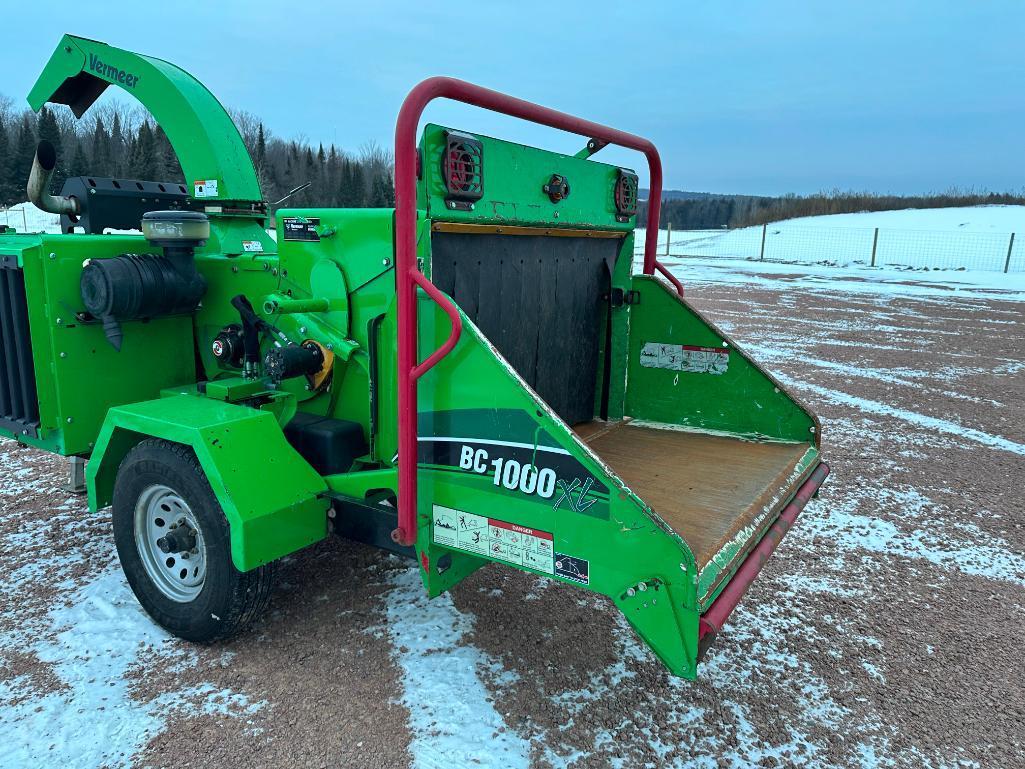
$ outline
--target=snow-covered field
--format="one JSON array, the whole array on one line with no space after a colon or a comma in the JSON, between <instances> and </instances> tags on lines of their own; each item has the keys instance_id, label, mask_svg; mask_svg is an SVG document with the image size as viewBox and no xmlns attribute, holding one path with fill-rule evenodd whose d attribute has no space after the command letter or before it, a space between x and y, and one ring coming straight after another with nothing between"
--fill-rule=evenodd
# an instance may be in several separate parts
<instances>
[{"instance_id":1,"label":"snow-covered field","mask_svg":"<svg viewBox=\"0 0 1025 769\"><path fill-rule=\"evenodd\" d=\"M692 683L669 678L610 604L571 588L498 566L487 567L449 594L428 602L406 563L364 547L331 542L288 559L270 614L248 635L223 647L199 649L167 637L146 620L116 567L107 515L88 516L83 500L62 492L59 460L0 441L0 767L308 767L651 768L772 767L1020 767L1025 748L1025 683L1019 658L1025 596L1025 278L989 272L924 271L687 257L668 260L696 304L819 413L831 476L745 598Z\"/></svg>"},{"instance_id":2,"label":"snow-covered field","mask_svg":"<svg viewBox=\"0 0 1025 769\"><path fill-rule=\"evenodd\" d=\"M44 212L27 202L8 208L0 209L0 223L14 228L20 232L39 232L60 233L60 216Z\"/></svg>"},{"instance_id":3,"label":"snow-covered field","mask_svg":"<svg viewBox=\"0 0 1025 769\"><path fill-rule=\"evenodd\" d=\"M990 271L1025 273L1025 206L994 205L957 208L900 210L797 218L767 225L763 252L763 228L759 226L740 229L672 232L669 255L757 259L794 263L870 267L875 244L875 265L879 267L901 266L906 268ZM667 232L659 231L659 253L664 256ZM638 231L637 244L641 243L642 231ZM1020 233L1011 244L1011 233Z\"/></svg>"}]
</instances>

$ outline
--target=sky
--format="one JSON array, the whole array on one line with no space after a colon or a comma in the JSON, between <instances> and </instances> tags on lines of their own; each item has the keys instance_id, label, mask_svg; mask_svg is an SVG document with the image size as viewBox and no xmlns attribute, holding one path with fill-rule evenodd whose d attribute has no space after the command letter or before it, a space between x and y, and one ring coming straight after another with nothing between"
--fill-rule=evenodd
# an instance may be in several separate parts
<instances>
[{"instance_id":1,"label":"sky","mask_svg":"<svg viewBox=\"0 0 1025 769\"><path fill-rule=\"evenodd\" d=\"M906 194L945 190L953 186L1000 191L1025 189L1025 53L1025 4L1018 0L866 0L686 2L472 2L279 2L218 0L147 3L107 0L98 5L38 0L2 14L3 42L0 51L0 92L21 102L64 31L172 61L198 77L227 106L257 114L275 135L356 149L368 140L392 148L395 117L406 92L431 74L455 76L650 138L662 152L666 189L752 194L810 193L837 188ZM584 145L577 137L461 105L438 102L428 108L427 121L569 153ZM642 156L608 147L595 158L635 168L646 178Z\"/></svg>"}]
</instances>

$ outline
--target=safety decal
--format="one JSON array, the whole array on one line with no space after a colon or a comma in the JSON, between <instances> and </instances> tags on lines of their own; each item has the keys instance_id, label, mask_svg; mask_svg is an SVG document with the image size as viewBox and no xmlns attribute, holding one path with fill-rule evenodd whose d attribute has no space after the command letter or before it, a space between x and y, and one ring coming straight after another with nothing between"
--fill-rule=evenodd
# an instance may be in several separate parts
<instances>
[{"instance_id":1,"label":"safety decal","mask_svg":"<svg viewBox=\"0 0 1025 769\"><path fill-rule=\"evenodd\" d=\"M263 252L263 245L260 241L246 240L242 241L243 251L251 253Z\"/></svg>"},{"instance_id":2,"label":"safety decal","mask_svg":"<svg viewBox=\"0 0 1025 769\"><path fill-rule=\"evenodd\" d=\"M551 533L438 505L433 505L433 539L436 544L458 549L551 574L555 574L553 538Z\"/></svg>"},{"instance_id":3,"label":"safety decal","mask_svg":"<svg viewBox=\"0 0 1025 769\"><path fill-rule=\"evenodd\" d=\"M209 198L218 196L218 180L214 179L196 180L194 183L194 198Z\"/></svg>"},{"instance_id":4,"label":"safety decal","mask_svg":"<svg viewBox=\"0 0 1025 769\"><path fill-rule=\"evenodd\" d=\"M724 374L728 369L730 352L728 348L648 342L644 344L640 356L640 364L645 367L692 373Z\"/></svg>"},{"instance_id":5,"label":"safety decal","mask_svg":"<svg viewBox=\"0 0 1025 769\"><path fill-rule=\"evenodd\" d=\"M296 241L319 242L320 238L317 228L320 223L320 218L292 217L286 217L282 219L283 233L283 239L286 241Z\"/></svg>"},{"instance_id":6,"label":"safety decal","mask_svg":"<svg viewBox=\"0 0 1025 769\"><path fill-rule=\"evenodd\" d=\"M585 585L589 583L589 562L585 559L583 559L560 553L555 554L555 575L580 583Z\"/></svg>"}]
</instances>

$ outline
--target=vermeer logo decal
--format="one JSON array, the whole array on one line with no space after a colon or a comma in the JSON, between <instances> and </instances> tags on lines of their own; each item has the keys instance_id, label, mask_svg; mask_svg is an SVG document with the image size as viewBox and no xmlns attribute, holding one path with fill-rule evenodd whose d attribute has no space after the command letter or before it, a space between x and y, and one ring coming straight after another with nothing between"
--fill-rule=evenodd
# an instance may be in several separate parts
<instances>
[{"instance_id":1,"label":"vermeer logo decal","mask_svg":"<svg viewBox=\"0 0 1025 769\"><path fill-rule=\"evenodd\" d=\"M134 88L137 84L139 80L139 76L132 74L113 65L103 62L96 54L89 54L89 60L88 69L95 73L113 82L123 85L128 88Z\"/></svg>"}]
</instances>

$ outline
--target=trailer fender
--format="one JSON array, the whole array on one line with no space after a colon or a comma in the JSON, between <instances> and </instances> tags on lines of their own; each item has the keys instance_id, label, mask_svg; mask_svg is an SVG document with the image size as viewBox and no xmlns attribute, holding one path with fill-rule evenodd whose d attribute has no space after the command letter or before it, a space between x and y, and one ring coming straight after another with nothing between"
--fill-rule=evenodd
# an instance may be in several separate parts
<instances>
[{"instance_id":1,"label":"trailer fender","mask_svg":"<svg viewBox=\"0 0 1025 769\"><path fill-rule=\"evenodd\" d=\"M121 462L134 445L151 436L192 447L229 523L232 561L238 570L245 572L317 542L328 535L327 501L322 495L328 488L322 477L291 447L272 413L189 395L180 395L113 408L108 412L86 472L90 511L95 512L111 504L115 480Z\"/></svg>"}]
</instances>

